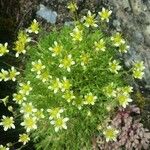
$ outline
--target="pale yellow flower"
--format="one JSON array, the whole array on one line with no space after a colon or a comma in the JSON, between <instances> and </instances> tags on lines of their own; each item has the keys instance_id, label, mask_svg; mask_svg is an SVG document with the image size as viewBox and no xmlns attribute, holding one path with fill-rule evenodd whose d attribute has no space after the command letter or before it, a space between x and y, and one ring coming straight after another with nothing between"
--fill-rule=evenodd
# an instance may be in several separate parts
<instances>
[{"instance_id":1,"label":"pale yellow flower","mask_svg":"<svg viewBox=\"0 0 150 150\"><path fill-rule=\"evenodd\" d=\"M2 44L0 42L0 56L2 56L8 53L9 51L7 47L8 45L8 43Z\"/></svg>"},{"instance_id":2,"label":"pale yellow flower","mask_svg":"<svg viewBox=\"0 0 150 150\"><path fill-rule=\"evenodd\" d=\"M57 132L62 129L67 129L67 127L66 122L70 119L68 118L57 118L53 120L50 122L53 126L54 124L55 130L55 132Z\"/></svg>"},{"instance_id":3,"label":"pale yellow flower","mask_svg":"<svg viewBox=\"0 0 150 150\"><path fill-rule=\"evenodd\" d=\"M106 50L105 41L102 39L101 38L98 42L94 42L96 52L97 51L105 51Z\"/></svg>"},{"instance_id":4,"label":"pale yellow flower","mask_svg":"<svg viewBox=\"0 0 150 150\"><path fill-rule=\"evenodd\" d=\"M18 41L15 42L15 46L13 50L16 51L16 55L14 56L19 57L20 54L25 54L26 52L26 45L25 44L27 43L23 43L23 42L18 40Z\"/></svg>"},{"instance_id":5,"label":"pale yellow flower","mask_svg":"<svg viewBox=\"0 0 150 150\"><path fill-rule=\"evenodd\" d=\"M20 112L24 114L25 117L27 117L31 115L35 112L37 112L37 111L36 107L35 109L31 102L29 103L22 103L22 106Z\"/></svg>"},{"instance_id":6,"label":"pale yellow flower","mask_svg":"<svg viewBox=\"0 0 150 150\"><path fill-rule=\"evenodd\" d=\"M89 54L87 53L82 53L80 57L81 59L81 65L85 70L86 68L89 63L91 59Z\"/></svg>"},{"instance_id":7,"label":"pale yellow flower","mask_svg":"<svg viewBox=\"0 0 150 150\"><path fill-rule=\"evenodd\" d=\"M67 7L71 12L76 12L74 11L78 10L77 4L74 2L70 2Z\"/></svg>"},{"instance_id":8,"label":"pale yellow flower","mask_svg":"<svg viewBox=\"0 0 150 150\"><path fill-rule=\"evenodd\" d=\"M128 49L129 51L129 47L125 42L123 45L122 43L119 47L119 52L123 53L127 53Z\"/></svg>"},{"instance_id":9,"label":"pale yellow flower","mask_svg":"<svg viewBox=\"0 0 150 150\"><path fill-rule=\"evenodd\" d=\"M3 69L1 69L0 76L0 81L5 81L5 82L9 80L9 72Z\"/></svg>"},{"instance_id":10,"label":"pale yellow flower","mask_svg":"<svg viewBox=\"0 0 150 150\"><path fill-rule=\"evenodd\" d=\"M26 100L26 98L24 94L20 93L14 93L13 96L13 101L14 101L18 104L22 104L24 100L25 102Z\"/></svg>"},{"instance_id":11,"label":"pale yellow flower","mask_svg":"<svg viewBox=\"0 0 150 150\"><path fill-rule=\"evenodd\" d=\"M28 141L29 143L30 139L29 135L24 133L25 134L19 134L19 140L18 141L23 143L24 146Z\"/></svg>"},{"instance_id":12,"label":"pale yellow flower","mask_svg":"<svg viewBox=\"0 0 150 150\"><path fill-rule=\"evenodd\" d=\"M72 58L72 56L70 53L69 55L65 57L65 58L61 60L61 62L59 66L60 68L64 68L65 69L69 72L71 71L70 67L75 64L75 63Z\"/></svg>"},{"instance_id":13,"label":"pale yellow flower","mask_svg":"<svg viewBox=\"0 0 150 150\"><path fill-rule=\"evenodd\" d=\"M43 118L41 119L45 118L44 113L43 114L44 109L42 107L41 109L36 111L34 114L34 116L38 119L36 120Z\"/></svg>"},{"instance_id":14,"label":"pale yellow flower","mask_svg":"<svg viewBox=\"0 0 150 150\"><path fill-rule=\"evenodd\" d=\"M144 74L144 68L145 70L144 62L142 61L138 61L134 63L133 66L132 71L133 69L133 77L138 79L142 79Z\"/></svg>"},{"instance_id":15,"label":"pale yellow flower","mask_svg":"<svg viewBox=\"0 0 150 150\"><path fill-rule=\"evenodd\" d=\"M117 136L119 132L119 131L114 128L110 126L107 127L107 128L103 133L106 139L106 142L112 141L116 141L117 140Z\"/></svg>"},{"instance_id":16,"label":"pale yellow flower","mask_svg":"<svg viewBox=\"0 0 150 150\"><path fill-rule=\"evenodd\" d=\"M27 81L27 83L20 83L19 82L20 90L19 92L24 95L29 95L29 94L32 89L32 87L30 85L30 81Z\"/></svg>"},{"instance_id":17,"label":"pale yellow flower","mask_svg":"<svg viewBox=\"0 0 150 150\"><path fill-rule=\"evenodd\" d=\"M4 131L8 131L7 130L12 128L15 129L14 120L14 118L12 117L7 117L3 115L2 117L2 121L0 122L0 126L1 124L4 128Z\"/></svg>"},{"instance_id":18,"label":"pale yellow flower","mask_svg":"<svg viewBox=\"0 0 150 150\"><path fill-rule=\"evenodd\" d=\"M63 77L62 85L61 90L62 92L66 92L64 91L69 90L72 85L69 80L65 77Z\"/></svg>"},{"instance_id":19,"label":"pale yellow flower","mask_svg":"<svg viewBox=\"0 0 150 150\"><path fill-rule=\"evenodd\" d=\"M24 44L25 44L31 41L31 39L28 34L24 31L19 31L18 36L18 41Z\"/></svg>"},{"instance_id":20,"label":"pale yellow flower","mask_svg":"<svg viewBox=\"0 0 150 150\"><path fill-rule=\"evenodd\" d=\"M51 120L56 118L60 118L61 113L65 112L64 111L64 109L63 108L55 107L57 108L47 109L47 113L48 111L50 116L49 119Z\"/></svg>"},{"instance_id":21,"label":"pale yellow flower","mask_svg":"<svg viewBox=\"0 0 150 150\"><path fill-rule=\"evenodd\" d=\"M113 42L114 46L119 47L120 45L125 44L125 40L121 37L123 36L118 32L114 34L111 38L112 42Z\"/></svg>"},{"instance_id":22,"label":"pale yellow flower","mask_svg":"<svg viewBox=\"0 0 150 150\"><path fill-rule=\"evenodd\" d=\"M130 103L128 102L132 102L132 100L129 95L129 94L125 92L123 93L118 92L117 95L117 97L116 98L120 105L124 108L126 108L126 106Z\"/></svg>"},{"instance_id":23,"label":"pale yellow flower","mask_svg":"<svg viewBox=\"0 0 150 150\"><path fill-rule=\"evenodd\" d=\"M88 94L84 96L84 104L85 104L88 105L86 104L90 105L94 105L97 98L97 96L94 96L91 92L89 93Z\"/></svg>"},{"instance_id":24,"label":"pale yellow flower","mask_svg":"<svg viewBox=\"0 0 150 150\"><path fill-rule=\"evenodd\" d=\"M113 73L118 74L118 72L121 68L121 66L120 66L118 61L114 60L111 62L109 62L109 70Z\"/></svg>"},{"instance_id":25,"label":"pale yellow flower","mask_svg":"<svg viewBox=\"0 0 150 150\"><path fill-rule=\"evenodd\" d=\"M116 97L116 95L115 84L112 82L109 84L105 87L104 87L103 91L106 96L109 97Z\"/></svg>"},{"instance_id":26,"label":"pale yellow flower","mask_svg":"<svg viewBox=\"0 0 150 150\"><path fill-rule=\"evenodd\" d=\"M110 15L112 14L112 11L104 8L102 8L102 11L98 13L100 17L101 20L104 21L109 22Z\"/></svg>"},{"instance_id":27,"label":"pale yellow flower","mask_svg":"<svg viewBox=\"0 0 150 150\"><path fill-rule=\"evenodd\" d=\"M9 80L16 81L16 76L17 76L21 73L19 72L15 69L16 68L12 66L10 70L9 71Z\"/></svg>"},{"instance_id":28,"label":"pale yellow flower","mask_svg":"<svg viewBox=\"0 0 150 150\"><path fill-rule=\"evenodd\" d=\"M71 102L74 98L75 100L75 97L73 93L73 91L66 91L63 95L62 97L68 102Z\"/></svg>"},{"instance_id":29,"label":"pale yellow flower","mask_svg":"<svg viewBox=\"0 0 150 150\"><path fill-rule=\"evenodd\" d=\"M9 148L2 145L0 145L0 150L9 150Z\"/></svg>"},{"instance_id":30,"label":"pale yellow flower","mask_svg":"<svg viewBox=\"0 0 150 150\"><path fill-rule=\"evenodd\" d=\"M40 59L38 61L34 62L32 62L32 67L31 71L38 73L36 74L41 74L41 72L45 67L42 63Z\"/></svg>"},{"instance_id":31,"label":"pale yellow flower","mask_svg":"<svg viewBox=\"0 0 150 150\"><path fill-rule=\"evenodd\" d=\"M62 85L62 84L59 79L60 78L55 78L57 79L51 80L50 86L47 88L53 90L54 92L55 93L56 93L61 89Z\"/></svg>"},{"instance_id":32,"label":"pale yellow flower","mask_svg":"<svg viewBox=\"0 0 150 150\"><path fill-rule=\"evenodd\" d=\"M24 118L24 120L21 124L21 126L24 126L27 132L30 132L32 130L37 129L37 124L36 126L37 121L37 118L32 116L28 116Z\"/></svg>"},{"instance_id":33,"label":"pale yellow flower","mask_svg":"<svg viewBox=\"0 0 150 150\"><path fill-rule=\"evenodd\" d=\"M39 32L39 23L34 19L32 23L31 22L31 26L26 30L30 33L33 33L38 34Z\"/></svg>"},{"instance_id":34,"label":"pale yellow flower","mask_svg":"<svg viewBox=\"0 0 150 150\"><path fill-rule=\"evenodd\" d=\"M85 21L84 25L87 27L91 27L90 26L94 27L98 27L97 23L96 25L97 21L95 19L95 14L92 14L89 10L86 17L85 15L83 18Z\"/></svg>"},{"instance_id":35,"label":"pale yellow flower","mask_svg":"<svg viewBox=\"0 0 150 150\"><path fill-rule=\"evenodd\" d=\"M63 50L63 46L60 44L58 44L55 40L54 42L54 46L49 48L49 49L52 53L53 58L54 57L61 54L62 50Z\"/></svg>"},{"instance_id":36,"label":"pale yellow flower","mask_svg":"<svg viewBox=\"0 0 150 150\"><path fill-rule=\"evenodd\" d=\"M79 41L79 42L83 40L83 31L81 30L77 27L76 26L73 30L73 32L69 34L72 36L72 40L75 41Z\"/></svg>"}]
</instances>

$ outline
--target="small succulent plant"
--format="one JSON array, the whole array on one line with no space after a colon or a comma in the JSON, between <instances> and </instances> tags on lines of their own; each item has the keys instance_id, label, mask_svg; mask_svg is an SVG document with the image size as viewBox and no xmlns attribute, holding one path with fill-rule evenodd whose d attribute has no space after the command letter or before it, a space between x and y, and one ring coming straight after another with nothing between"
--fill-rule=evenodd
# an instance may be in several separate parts
<instances>
[{"instance_id":1,"label":"small succulent plant","mask_svg":"<svg viewBox=\"0 0 150 150\"><path fill-rule=\"evenodd\" d=\"M150 134L149 130L144 128L142 123L140 122L141 120L139 116L140 114L140 109L137 107L133 105L125 109L124 108L120 108L117 113L113 120L111 122L112 126L117 129L118 129L120 133L118 136L116 141L114 142L105 142L105 141L102 136L99 136L97 139L98 147L102 150L106 150L104 149L111 150L134 150L132 149L138 150L142 150L142 149L146 150L149 148L150 140Z\"/></svg>"}]
</instances>

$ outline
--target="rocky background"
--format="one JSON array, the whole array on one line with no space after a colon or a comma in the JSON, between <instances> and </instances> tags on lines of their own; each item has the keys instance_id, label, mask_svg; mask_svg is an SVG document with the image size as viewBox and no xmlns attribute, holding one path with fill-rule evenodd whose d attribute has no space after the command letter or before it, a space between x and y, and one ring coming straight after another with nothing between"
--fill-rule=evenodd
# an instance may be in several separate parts
<instances>
[{"instance_id":1,"label":"rocky background","mask_svg":"<svg viewBox=\"0 0 150 150\"><path fill-rule=\"evenodd\" d=\"M99 12L104 7L111 9L113 12L111 20L109 25L112 32L118 31L122 32L127 41L130 46L130 49L128 53L123 55L122 58L126 67L130 67L134 61L139 60L143 60L145 63L145 75L143 81L137 81L133 82L134 87L139 92L135 93L134 99L138 101L141 108L141 100L143 104L142 112L144 121L146 126L150 129L150 67L150 0L76 0L78 4L79 8L77 13L80 15L85 15L88 9L95 13ZM18 31L21 28L28 27L32 20L36 18L42 25L46 29L44 30L50 31L53 26L61 27L64 24L68 25L72 24L72 17L67 8L67 4L70 0L7 0L0 0L0 43L7 42L11 45L15 39ZM4 93L8 87L12 87L9 85L1 85L0 87L1 93L0 98L3 98ZM0 68L5 67L3 61L10 62L10 60L5 59L0 60L0 64L3 64L3 66L0 65Z\"/></svg>"}]
</instances>

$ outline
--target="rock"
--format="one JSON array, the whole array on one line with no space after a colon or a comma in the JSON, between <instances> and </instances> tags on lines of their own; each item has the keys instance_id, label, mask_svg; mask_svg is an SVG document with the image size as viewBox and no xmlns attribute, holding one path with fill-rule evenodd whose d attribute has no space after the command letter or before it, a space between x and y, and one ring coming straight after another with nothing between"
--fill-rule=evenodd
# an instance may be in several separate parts
<instances>
[{"instance_id":1,"label":"rock","mask_svg":"<svg viewBox=\"0 0 150 150\"><path fill-rule=\"evenodd\" d=\"M145 44L148 46L150 46L150 24L148 27L147 25L143 32L145 41Z\"/></svg>"},{"instance_id":2,"label":"rock","mask_svg":"<svg viewBox=\"0 0 150 150\"><path fill-rule=\"evenodd\" d=\"M73 25L75 23L72 21L66 21L64 24L64 25L69 26Z\"/></svg>"},{"instance_id":3,"label":"rock","mask_svg":"<svg viewBox=\"0 0 150 150\"><path fill-rule=\"evenodd\" d=\"M144 37L141 32L137 31L136 30L133 34L134 41L138 44L144 43Z\"/></svg>"},{"instance_id":4,"label":"rock","mask_svg":"<svg viewBox=\"0 0 150 150\"><path fill-rule=\"evenodd\" d=\"M130 5L128 0L122 0L122 5L124 9L127 9L131 10Z\"/></svg>"},{"instance_id":5,"label":"rock","mask_svg":"<svg viewBox=\"0 0 150 150\"><path fill-rule=\"evenodd\" d=\"M52 24L55 24L56 22L57 16L57 12L53 11L50 9L46 7L42 4L40 4L40 9L36 12L37 16L39 16L46 20L48 22Z\"/></svg>"},{"instance_id":6,"label":"rock","mask_svg":"<svg viewBox=\"0 0 150 150\"><path fill-rule=\"evenodd\" d=\"M142 2L141 0L129 0L132 8L133 13L136 15L138 15L142 10L142 5L143 7Z\"/></svg>"},{"instance_id":7,"label":"rock","mask_svg":"<svg viewBox=\"0 0 150 150\"><path fill-rule=\"evenodd\" d=\"M116 29L117 31L121 31L121 25L120 27L121 24L119 20L113 20L113 25Z\"/></svg>"}]
</instances>

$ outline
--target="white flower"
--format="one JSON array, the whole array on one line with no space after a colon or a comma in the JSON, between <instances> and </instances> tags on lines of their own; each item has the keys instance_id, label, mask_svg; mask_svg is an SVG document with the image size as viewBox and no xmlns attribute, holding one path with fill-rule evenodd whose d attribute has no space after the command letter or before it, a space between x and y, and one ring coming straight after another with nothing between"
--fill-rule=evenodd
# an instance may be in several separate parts
<instances>
[{"instance_id":1,"label":"white flower","mask_svg":"<svg viewBox=\"0 0 150 150\"><path fill-rule=\"evenodd\" d=\"M70 9L71 12L75 12L78 8L76 3L74 2L70 2L67 8Z\"/></svg>"},{"instance_id":2,"label":"white flower","mask_svg":"<svg viewBox=\"0 0 150 150\"><path fill-rule=\"evenodd\" d=\"M22 121L21 126L24 126L27 132L30 132L32 130L37 129L37 124L36 126L37 120L36 122L37 118L32 116L27 116L26 118L25 116L23 123Z\"/></svg>"},{"instance_id":3,"label":"white flower","mask_svg":"<svg viewBox=\"0 0 150 150\"><path fill-rule=\"evenodd\" d=\"M19 134L19 140L18 141L23 143L24 146L28 141L29 143L30 138L29 138L28 134L24 134L26 133L22 134Z\"/></svg>"},{"instance_id":4,"label":"white flower","mask_svg":"<svg viewBox=\"0 0 150 150\"><path fill-rule=\"evenodd\" d=\"M57 132L62 129L67 129L67 127L66 122L70 119L68 118L56 118L56 119L51 121L50 123L55 126L55 132Z\"/></svg>"},{"instance_id":5,"label":"white flower","mask_svg":"<svg viewBox=\"0 0 150 150\"><path fill-rule=\"evenodd\" d=\"M3 69L1 69L0 76L0 81L4 80L5 82L9 80L9 72Z\"/></svg>"},{"instance_id":6,"label":"white flower","mask_svg":"<svg viewBox=\"0 0 150 150\"><path fill-rule=\"evenodd\" d=\"M120 105L124 108L126 108L126 106L130 103L128 102L132 102L132 99L130 98L128 93L124 92L125 93L118 92L117 95L117 97L116 97Z\"/></svg>"},{"instance_id":7,"label":"white flower","mask_svg":"<svg viewBox=\"0 0 150 150\"><path fill-rule=\"evenodd\" d=\"M0 145L0 150L8 150L10 149L2 145Z\"/></svg>"},{"instance_id":8,"label":"white flower","mask_svg":"<svg viewBox=\"0 0 150 150\"><path fill-rule=\"evenodd\" d=\"M114 46L118 47L122 44L125 44L125 40L124 40L119 32L118 32L112 36L111 39L113 42Z\"/></svg>"},{"instance_id":9,"label":"white flower","mask_svg":"<svg viewBox=\"0 0 150 150\"><path fill-rule=\"evenodd\" d=\"M14 93L13 96L13 102L14 100L17 104L21 104L24 100L25 102L26 98L24 94L20 93Z\"/></svg>"},{"instance_id":10,"label":"white flower","mask_svg":"<svg viewBox=\"0 0 150 150\"><path fill-rule=\"evenodd\" d=\"M73 91L66 91L63 95L62 97L68 101L66 102L71 102L71 100L75 99L75 97L73 93Z\"/></svg>"},{"instance_id":11,"label":"white flower","mask_svg":"<svg viewBox=\"0 0 150 150\"><path fill-rule=\"evenodd\" d=\"M54 57L61 54L62 50L63 50L63 46L59 44L55 41L54 42L54 46L49 48L49 49L52 53L53 58Z\"/></svg>"},{"instance_id":12,"label":"white flower","mask_svg":"<svg viewBox=\"0 0 150 150\"><path fill-rule=\"evenodd\" d=\"M66 92L64 91L69 90L72 85L71 84L69 80L65 77L63 77L62 85L61 90L62 92Z\"/></svg>"},{"instance_id":13,"label":"white flower","mask_svg":"<svg viewBox=\"0 0 150 150\"><path fill-rule=\"evenodd\" d=\"M32 67L31 71L38 73L36 74L41 74L41 72L45 67L42 63L40 59L36 62L32 62Z\"/></svg>"},{"instance_id":14,"label":"white flower","mask_svg":"<svg viewBox=\"0 0 150 150\"><path fill-rule=\"evenodd\" d=\"M106 142L113 141L111 140L116 141L117 139L117 134L120 132L114 128L110 126L107 127L107 128L103 133L106 139Z\"/></svg>"},{"instance_id":15,"label":"white flower","mask_svg":"<svg viewBox=\"0 0 150 150\"><path fill-rule=\"evenodd\" d=\"M12 66L10 70L9 71L9 80L16 81L16 75L17 77L20 73L21 72L16 72L18 71Z\"/></svg>"},{"instance_id":16,"label":"white flower","mask_svg":"<svg viewBox=\"0 0 150 150\"><path fill-rule=\"evenodd\" d=\"M105 43L103 39L99 40L101 41L95 42L94 43L96 52L97 51L105 51L106 49Z\"/></svg>"},{"instance_id":17,"label":"white flower","mask_svg":"<svg viewBox=\"0 0 150 150\"><path fill-rule=\"evenodd\" d=\"M94 96L91 92L89 93L88 94L84 96L85 102L84 100L84 104L93 105L94 105L97 98L97 96Z\"/></svg>"},{"instance_id":18,"label":"white flower","mask_svg":"<svg viewBox=\"0 0 150 150\"><path fill-rule=\"evenodd\" d=\"M43 118L41 119L45 118L44 113L43 114L44 109L42 107L41 109L36 111L34 114L37 118L37 120Z\"/></svg>"},{"instance_id":19,"label":"white flower","mask_svg":"<svg viewBox=\"0 0 150 150\"><path fill-rule=\"evenodd\" d=\"M4 131L6 131L11 128L15 129L14 121L13 117L7 117L3 115L2 118L2 122L0 122L0 126L1 124L4 128Z\"/></svg>"},{"instance_id":20,"label":"white flower","mask_svg":"<svg viewBox=\"0 0 150 150\"><path fill-rule=\"evenodd\" d=\"M133 66L132 71L133 69L133 77L138 79L142 79L144 74L144 68L145 70L144 62L142 61L138 61L134 63Z\"/></svg>"},{"instance_id":21,"label":"white flower","mask_svg":"<svg viewBox=\"0 0 150 150\"><path fill-rule=\"evenodd\" d=\"M23 103L21 108L20 112L24 114L25 117L31 115L35 112L37 112L37 109L33 107L32 103L31 102L29 103Z\"/></svg>"},{"instance_id":22,"label":"white flower","mask_svg":"<svg viewBox=\"0 0 150 150\"><path fill-rule=\"evenodd\" d=\"M75 41L80 41L78 42L82 41L83 37L83 31L81 29L80 31L78 27L75 27L73 30L73 32L69 34L72 36L72 40Z\"/></svg>"},{"instance_id":23,"label":"white flower","mask_svg":"<svg viewBox=\"0 0 150 150\"><path fill-rule=\"evenodd\" d=\"M72 60L72 55L71 54L67 56L62 60L61 59L61 64L58 66L61 68L67 69L68 73L69 72L71 71L70 67L76 63Z\"/></svg>"},{"instance_id":24,"label":"white flower","mask_svg":"<svg viewBox=\"0 0 150 150\"><path fill-rule=\"evenodd\" d=\"M43 70L41 74L37 74L36 77L38 79L39 79L44 83L48 81L50 81L48 80L53 78L51 77L53 76L49 75L49 72L45 70L44 71Z\"/></svg>"},{"instance_id":25,"label":"white flower","mask_svg":"<svg viewBox=\"0 0 150 150\"><path fill-rule=\"evenodd\" d=\"M30 85L30 81L27 81L27 83L19 83L20 87L20 91L18 91L22 94L29 95L29 93L32 89L32 87Z\"/></svg>"},{"instance_id":26,"label":"white flower","mask_svg":"<svg viewBox=\"0 0 150 150\"><path fill-rule=\"evenodd\" d=\"M0 57L4 55L10 51L7 49L8 43L5 43L4 45L0 43Z\"/></svg>"},{"instance_id":27,"label":"white flower","mask_svg":"<svg viewBox=\"0 0 150 150\"><path fill-rule=\"evenodd\" d=\"M98 13L100 15L100 19L103 21L106 20L106 22L109 22L110 14L111 16L112 12L111 10L108 10L104 8L102 8L102 11Z\"/></svg>"},{"instance_id":28,"label":"white flower","mask_svg":"<svg viewBox=\"0 0 150 150\"><path fill-rule=\"evenodd\" d=\"M39 23L34 19L32 23L31 22L31 26L27 29L27 32L32 33L38 34L39 32Z\"/></svg>"},{"instance_id":29,"label":"white flower","mask_svg":"<svg viewBox=\"0 0 150 150\"><path fill-rule=\"evenodd\" d=\"M95 14L92 15L92 14L89 10L86 17L85 15L83 18L85 21L84 25L87 27L93 26L91 27L97 27L99 26L95 23L97 22L95 19Z\"/></svg>"},{"instance_id":30,"label":"white flower","mask_svg":"<svg viewBox=\"0 0 150 150\"><path fill-rule=\"evenodd\" d=\"M51 85L47 88L53 90L55 94L56 93L57 93L62 86L62 84L59 79L59 78L54 79L56 80L51 80Z\"/></svg>"},{"instance_id":31,"label":"white flower","mask_svg":"<svg viewBox=\"0 0 150 150\"><path fill-rule=\"evenodd\" d=\"M122 53L127 53L127 51L128 51L130 47L124 43L125 44L121 44L119 47L119 52Z\"/></svg>"},{"instance_id":32,"label":"white flower","mask_svg":"<svg viewBox=\"0 0 150 150\"><path fill-rule=\"evenodd\" d=\"M64 112L64 109L63 108L59 108L57 107L58 108L47 109L47 113L48 111L50 116L49 119L51 120L56 118L60 118L60 114Z\"/></svg>"},{"instance_id":33,"label":"white flower","mask_svg":"<svg viewBox=\"0 0 150 150\"><path fill-rule=\"evenodd\" d=\"M105 95L108 97L116 97L116 93L115 86L113 82L110 83L110 84L103 88L105 89L103 90Z\"/></svg>"},{"instance_id":34,"label":"white flower","mask_svg":"<svg viewBox=\"0 0 150 150\"><path fill-rule=\"evenodd\" d=\"M113 73L118 74L118 72L121 68L121 66L120 66L118 61L114 60L111 62L109 62L109 70Z\"/></svg>"}]
</instances>

